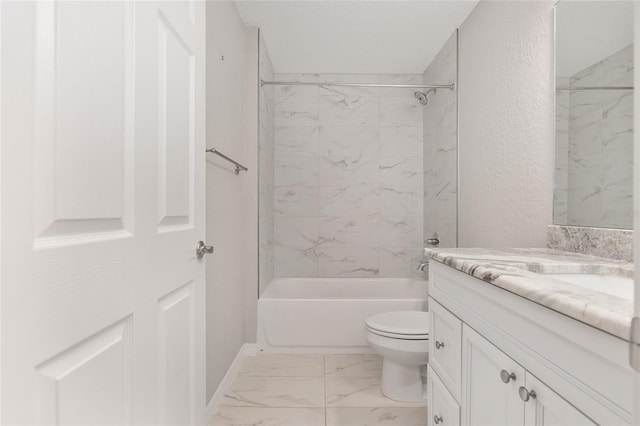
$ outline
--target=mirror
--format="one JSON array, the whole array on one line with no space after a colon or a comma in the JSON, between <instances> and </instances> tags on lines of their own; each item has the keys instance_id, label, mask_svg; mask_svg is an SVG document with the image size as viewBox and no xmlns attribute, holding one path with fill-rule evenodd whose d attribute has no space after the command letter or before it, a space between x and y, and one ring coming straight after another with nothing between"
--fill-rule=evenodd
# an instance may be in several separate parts
<instances>
[{"instance_id":1,"label":"mirror","mask_svg":"<svg viewBox=\"0 0 640 426\"><path fill-rule=\"evenodd\" d=\"M633 229L633 44L633 1L561 1L556 4L556 118L555 141L555 178L553 223L558 225Z\"/></svg>"}]
</instances>

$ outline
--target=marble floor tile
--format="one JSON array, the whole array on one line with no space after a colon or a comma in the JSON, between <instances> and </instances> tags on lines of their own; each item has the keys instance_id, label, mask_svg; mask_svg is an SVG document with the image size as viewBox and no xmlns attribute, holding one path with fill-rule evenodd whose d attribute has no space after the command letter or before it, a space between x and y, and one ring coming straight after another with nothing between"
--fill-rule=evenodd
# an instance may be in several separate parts
<instances>
[{"instance_id":1,"label":"marble floor tile","mask_svg":"<svg viewBox=\"0 0 640 426\"><path fill-rule=\"evenodd\" d=\"M357 377L327 376L325 379L326 407L415 407L426 406L426 401L424 404L406 403L395 401L385 397L381 392L380 387L380 377Z\"/></svg>"},{"instance_id":2,"label":"marble floor tile","mask_svg":"<svg viewBox=\"0 0 640 426\"><path fill-rule=\"evenodd\" d=\"M382 369L382 358L378 355L325 355L325 376L332 376L365 377L380 377Z\"/></svg>"},{"instance_id":3,"label":"marble floor tile","mask_svg":"<svg viewBox=\"0 0 640 426\"><path fill-rule=\"evenodd\" d=\"M226 406L281 407L307 407L312 408L324 406L324 379L320 377L259 377L238 375L234 381L230 390L221 401L221 405Z\"/></svg>"},{"instance_id":4,"label":"marble floor tile","mask_svg":"<svg viewBox=\"0 0 640 426\"><path fill-rule=\"evenodd\" d=\"M255 356L247 357L244 361L239 371L239 375L262 376L299 377L322 377L324 374L324 360L322 355L304 355L282 354L260 354Z\"/></svg>"},{"instance_id":5,"label":"marble floor tile","mask_svg":"<svg viewBox=\"0 0 640 426\"><path fill-rule=\"evenodd\" d=\"M326 426L332 426L427 426L427 407L383 408L365 408L349 407L347 408L327 408L326 413Z\"/></svg>"},{"instance_id":6,"label":"marble floor tile","mask_svg":"<svg viewBox=\"0 0 640 426\"><path fill-rule=\"evenodd\" d=\"M241 407L221 406L216 414L210 422L210 426L243 426L247 425L274 426L325 426L325 417L324 408L273 408L251 407Z\"/></svg>"}]
</instances>

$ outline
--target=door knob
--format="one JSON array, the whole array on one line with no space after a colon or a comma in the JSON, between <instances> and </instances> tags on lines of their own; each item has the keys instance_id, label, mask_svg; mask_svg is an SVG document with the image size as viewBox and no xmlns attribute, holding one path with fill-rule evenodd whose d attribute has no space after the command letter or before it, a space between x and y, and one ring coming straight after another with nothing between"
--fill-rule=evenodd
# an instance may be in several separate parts
<instances>
[{"instance_id":1,"label":"door knob","mask_svg":"<svg viewBox=\"0 0 640 426\"><path fill-rule=\"evenodd\" d=\"M445 346L444 342L442 342L436 341L435 343L436 349L440 349L444 347L445 347Z\"/></svg>"},{"instance_id":2,"label":"door knob","mask_svg":"<svg viewBox=\"0 0 640 426\"><path fill-rule=\"evenodd\" d=\"M511 380L515 380L516 379L516 375L512 372L510 373L505 370L501 370L500 375L501 380L506 384L510 382Z\"/></svg>"},{"instance_id":3,"label":"door knob","mask_svg":"<svg viewBox=\"0 0 640 426\"><path fill-rule=\"evenodd\" d=\"M215 251L213 246L207 246L203 241L199 241L197 244L196 249L196 254L198 259L202 259L205 255L206 254L211 254Z\"/></svg>"},{"instance_id":4,"label":"door knob","mask_svg":"<svg viewBox=\"0 0 640 426\"><path fill-rule=\"evenodd\" d=\"M433 419L435 424L438 424L442 422L443 420L444 419L440 416L434 415Z\"/></svg>"}]
</instances>

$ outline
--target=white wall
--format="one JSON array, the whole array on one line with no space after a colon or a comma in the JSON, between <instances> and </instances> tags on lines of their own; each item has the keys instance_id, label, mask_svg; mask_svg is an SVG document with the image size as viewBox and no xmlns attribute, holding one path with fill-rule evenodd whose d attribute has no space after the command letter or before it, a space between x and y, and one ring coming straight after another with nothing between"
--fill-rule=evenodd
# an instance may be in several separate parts
<instances>
[{"instance_id":1,"label":"white wall","mask_svg":"<svg viewBox=\"0 0 640 426\"><path fill-rule=\"evenodd\" d=\"M554 112L553 49L553 1L523 1L517 2L481 1L460 28L459 101L459 167L460 171L459 242L460 247L546 247L547 225L552 224L552 207L554 154L553 135Z\"/></svg>"},{"instance_id":2,"label":"white wall","mask_svg":"<svg viewBox=\"0 0 640 426\"><path fill-rule=\"evenodd\" d=\"M236 175L231 164L212 154L207 156L207 242L215 246L215 253L207 258L207 398L210 399L241 346L255 335L255 302L257 295L257 180L256 176L257 150L257 130L251 133L249 127L257 128L257 95L251 97L251 89L246 82L251 81L257 94L256 77L247 80L247 74L251 77L251 69L247 69L246 44L248 35L233 2L207 1L207 147L214 147L249 167L249 171ZM251 113L243 104L253 102L253 123Z\"/></svg>"}]
</instances>

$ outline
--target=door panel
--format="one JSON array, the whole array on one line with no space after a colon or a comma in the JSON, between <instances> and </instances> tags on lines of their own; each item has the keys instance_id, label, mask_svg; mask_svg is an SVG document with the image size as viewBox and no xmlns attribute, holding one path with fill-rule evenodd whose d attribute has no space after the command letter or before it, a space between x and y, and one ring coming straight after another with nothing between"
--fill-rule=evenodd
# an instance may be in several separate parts
<instances>
[{"instance_id":1,"label":"door panel","mask_svg":"<svg viewBox=\"0 0 640 426\"><path fill-rule=\"evenodd\" d=\"M206 403L204 389L204 262L196 260L195 243L204 237L204 2L106 2L0 2L0 83L1 195L1 367L0 424L203 424Z\"/></svg>"},{"instance_id":2,"label":"door panel","mask_svg":"<svg viewBox=\"0 0 640 426\"><path fill-rule=\"evenodd\" d=\"M34 141L36 155L34 157L35 247L48 247L77 242L90 242L103 236L125 235L132 231L133 175L133 72L132 4L122 3L114 4L82 2L73 3L38 2L35 11L36 41L34 49L35 72L34 79L35 94Z\"/></svg>"},{"instance_id":3,"label":"door panel","mask_svg":"<svg viewBox=\"0 0 640 426\"><path fill-rule=\"evenodd\" d=\"M162 12L159 16L159 82L160 86L159 101L160 105L159 130L159 222L160 230L168 230L171 226L191 224L193 193L193 168L192 157L194 146L193 116L194 112L194 56L191 46L191 40L182 37Z\"/></svg>"},{"instance_id":4,"label":"door panel","mask_svg":"<svg viewBox=\"0 0 640 426\"><path fill-rule=\"evenodd\" d=\"M188 418L190 424L194 423L195 409L194 389L195 377L195 318L194 287L192 281L160 299L158 303L159 313L159 323L158 327L160 339L158 352L159 358L160 420L161 424L182 424Z\"/></svg>"},{"instance_id":5,"label":"door panel","mask_svg":"<svg viewBox=\"0 0 640 426\"><path fill-rule=\"evenodd\" d=\"M131 424L133 411L132 388L133 381L132 370L132 347L130 339L131 333L130 325L131 317L110 326L35 368L38 377L37 392L37 416L39 424L75 424L80 425L97 424L96 419L105 424Z\"/></svg>"}]
</instances>

